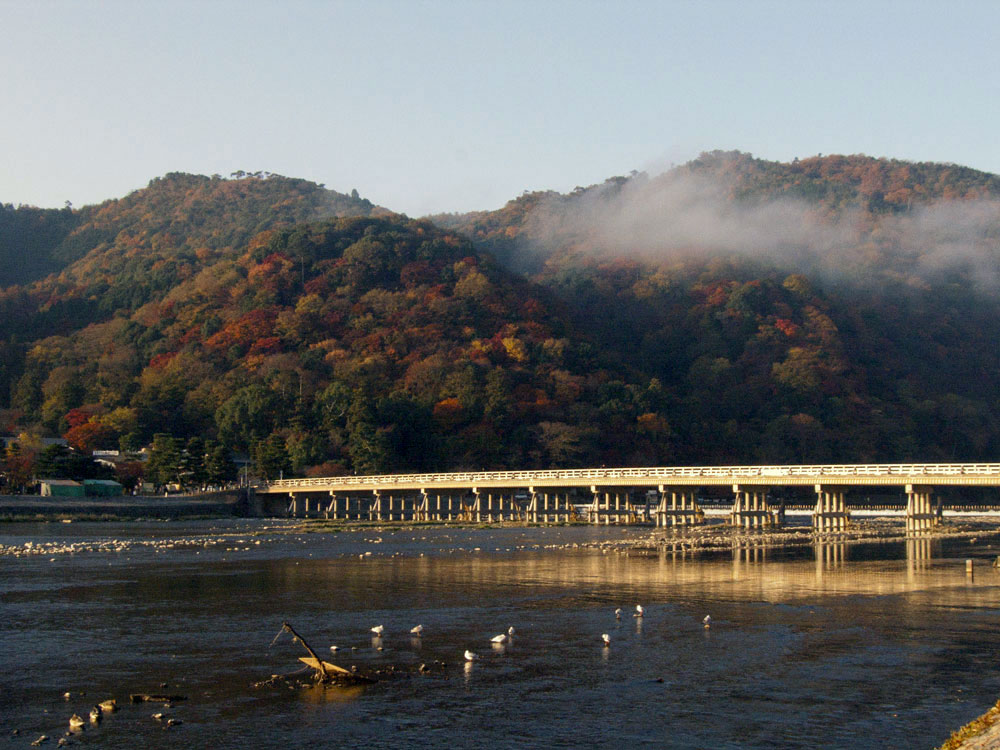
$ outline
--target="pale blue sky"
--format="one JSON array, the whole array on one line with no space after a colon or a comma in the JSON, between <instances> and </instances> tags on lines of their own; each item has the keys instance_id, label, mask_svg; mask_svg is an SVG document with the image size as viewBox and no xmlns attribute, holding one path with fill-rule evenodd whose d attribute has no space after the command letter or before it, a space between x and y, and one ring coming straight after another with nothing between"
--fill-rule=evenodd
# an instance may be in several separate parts
<instances>
[{"instance_id":1,"label":"pale blue sky","mask_svg":"<svg viewBox=\"0 0 1000 750\"><path fill-rule=\"evenodd\" d=\"M228 173L261 170L315 180L344 193L354 188L374 202L410 214L495 208L527 189L567 190L634 169L655 171L713 149L737 149L778 161L821 153L850 153L951 162L1000 173L1000 2L555 2L258 2L189 2L0 0L0 63L2 74L0 201L59 207L68 199L78 206L124 195L165 172Z\"/></svg>"}]
</instances>

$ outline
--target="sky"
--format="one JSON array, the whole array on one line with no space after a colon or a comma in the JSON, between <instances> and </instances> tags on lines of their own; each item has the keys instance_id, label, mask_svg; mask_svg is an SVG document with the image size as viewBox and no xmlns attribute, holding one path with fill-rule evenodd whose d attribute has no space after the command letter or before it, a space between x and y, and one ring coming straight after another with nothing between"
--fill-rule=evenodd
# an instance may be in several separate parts
<instances>
[{"instance_id":1,"label":"sky","mask_svg":"<svg viewBox=\"0 0 1000 750\"><path fill-rule=\"evenodd\" d=\"M773 161L836 153L955 163L1000 173L1000 44L1000 2L770 1L635 2L601 0L330 2L227 0L0 0L1 203L78 207L120 197L171 171L211 174L264 171L312 180L410 215L497 208L526 190L571 190L636 170L657 173L713 149L744 151Z\"/></svg>"}]
</instances>

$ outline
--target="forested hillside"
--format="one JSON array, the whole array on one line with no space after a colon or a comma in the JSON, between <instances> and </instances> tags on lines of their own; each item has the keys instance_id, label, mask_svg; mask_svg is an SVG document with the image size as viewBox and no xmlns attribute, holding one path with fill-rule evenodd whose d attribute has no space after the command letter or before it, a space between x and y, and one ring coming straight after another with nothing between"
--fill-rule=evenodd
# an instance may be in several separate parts
<instances>
[{"instance_id":1,"label":"forested hillside","mask_svg":"<svg viewBox=\"0 0 1000 750\"><path fill-rule=\"evenodd\" d=\"M64 266L65 262L59 255L59 249L65 239L81 223L81 214L68 207L64 209L44 209L28 206L15 206L11 204L0 204L0 289L16 284L25 284L40 279Z\"/></svg>"},{"instance_id":2,"label":"forested hillside","mask_svg":"<svg viewBox=\"0 0 1000 750\"><path fill-rule=\"evenodd\" d=\"M1000 446L999 178L966 168L836 156L779 164L736 153L712 153L657 177L635 174L571 192L525 194L498 211L414 220L302 180L253 174L224 179L173 173L122 199L78 210L4 209L0 251L29 258L9 278L26 282L0 291L0 431L29 446L40 436L65 436L80 452L174 440L197 454L208 444L251 455L260 475L477 468L753 462L993 460Z\"/></svg>"},{"instance_id":3,"label":"forested hillside","mask_svg":"<svg viewBox=\"0 0 1000 750\"><path fill-rule=\"evenodd\" d=\"M567 194L527 193L496 212L435 217L440 224L471 236L477 248L524 272L565 301L575 329L601 351L660 381L671 402L666 411L676 457L686 461L807 461L969 460L994 459L1000 447L1000 276L1000 177L952 165L919 164L857 156L817 157L783 165L729 152L709 154L654 179L638 173Z\"/></svg>"}]
</instances>

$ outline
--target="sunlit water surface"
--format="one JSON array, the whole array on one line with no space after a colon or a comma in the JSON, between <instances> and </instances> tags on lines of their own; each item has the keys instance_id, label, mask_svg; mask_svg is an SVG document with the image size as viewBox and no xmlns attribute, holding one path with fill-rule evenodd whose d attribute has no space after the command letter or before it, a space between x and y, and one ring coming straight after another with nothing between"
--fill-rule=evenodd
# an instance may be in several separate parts
<instances>
[{"instance_id":1,"label":"sunlit water surface","mask_svg":"<svg viewBox=\"0 0 1000 750\"><path fill-rule=\"evenodd\" d=\"M1000 574L987 564L1000 552L997 538L770 551L739 550L712 554L630 554L587 546L641 532L590 528L358 531L329 534L295 533L279 522L186 522L181 524L0 524L0 545L44 547L44 554L0 557L0 725L9 746L26 746L41 733L61 737L73 712L85 715L93 703L113 696L126 705L129 693L176 692L189 698L168 709L159 704L128 705L70 741L106 748L167 747L569 747L621 745L680 748L927 748L941 743L951 730L975 717L1000 698ZM394 665L403 673L362 690L255 688L253 682L294 670L305 652L286 635L270 645L285 619L330 660L368 670ZM514 625L513 643L492 648L490 638ZM170 729L150 716L158 711L184 722ZM438 661L448 665L423 676L416 668ZM964 560L977 559L975 577L967 577ZM481 656L469 666L462 659L467 647ZM368 630L379 623L386 629L380 642ZM111 539L125 542L112 552L99 545ZM632 617L636 602L646 606L645 618ZM416 623L425 627L422 639L408 635Z\"/></svg>"}]
</instances>

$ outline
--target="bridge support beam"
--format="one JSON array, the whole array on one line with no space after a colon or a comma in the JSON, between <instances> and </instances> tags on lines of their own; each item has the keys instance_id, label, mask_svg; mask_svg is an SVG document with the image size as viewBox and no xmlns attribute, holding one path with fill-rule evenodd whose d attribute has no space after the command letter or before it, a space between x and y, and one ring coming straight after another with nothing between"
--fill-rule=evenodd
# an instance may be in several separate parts
<instances>
[{"instance_id":1,"label":"bridge support beam","mask_svg":"<svg viewBox=\"0 0 1000 750\"><path fill-rule=\"evenodd\" d=\"M636 514L629 498L629 491L624 488L613 488L590 486L593 499L588 510L588 517L591 523L597 525L602 524L607 525L611 523L618 525L629 522ZM567 491L566 502L567 507L575 513L571 505Z\"/></svg>"},{"instance_id":2,"label":"bridge support beam","mask_svg":"<svg viewBox=\"0 0 1000 750\"><path fill-rule=\"evenodd\" d=\"M734 484L733 489L735 496L731 517L731 523L735 526L741 526L747 529L770 527L780 525L776 513L770 510L767 500L768 487L745 487Z\"/></svg>"},{"instance_id":3,"label":"bridge support beam","mask_svg":"<svg viewBox=\"0 0 1000 750\"><path fill-rule=\"evenodd\" d=\"M906 533L925 531L940 523L940 517L932 507L932 501L933 487L907 484L905 488L907 496L906 523Z\"/></svg>"},{"instance_id":4,"label":"bridge support beam","mask_svg":"<svg viewBox=\"0 0 1000 750\"><path fill-rule=\"evenodd\" d=\"M533 487L528 487L529 499L525 512L526 521L533 523L548 523L572 520L576 516L576 511L572 503L570 490L549 489L539 490ZM512 496L512 506L516 505L516 498Z\"/></svg>"},{"instance_id":5,"label":"bridge support beam","mask_svg":"<svg viewBox=\"0 0 1000 750\"><path fill-rule=\"evenodd\" d=\"M817 500L812 518L812 526L814 530L822 532L829 531L842 531L846 529L851 521L845 498L846 488L842 487L822 485L816 484L815 489Z\"/></svg>"},{"instance_id":6,"label":"bridge support beam","mask_svg":"<svg viewBox=\"0 0 1000 750\"><path fill-rule=\"evenodd\" d=\"M698 507L696 498L697 488L693 487L679 487L658 485L658 496L659 500L655 512L655 522L657 527L701 524L705 522L704 512Z\"/></svg>"}]
</instances>

